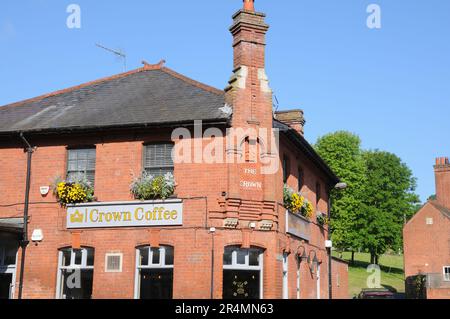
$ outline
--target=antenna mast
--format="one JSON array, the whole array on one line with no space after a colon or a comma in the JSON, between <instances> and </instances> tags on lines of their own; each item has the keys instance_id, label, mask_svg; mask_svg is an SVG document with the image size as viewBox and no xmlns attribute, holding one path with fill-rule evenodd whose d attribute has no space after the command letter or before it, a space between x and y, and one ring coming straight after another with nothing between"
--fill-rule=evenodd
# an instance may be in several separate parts
<instances>
[{"instance_id":1,"label":"antenna mast","mask_svg":"<svg viewBox=\"0 0 450 319\"><path fill-rule=\"evenodd\" d=\"M97 43L96 46L100 48L105 50L114 54L120 58L123 59L123 64L124 72L126 72L127 66L126 54L124 52L108 48L102 45Z\"/></svg>"}]
</instances>

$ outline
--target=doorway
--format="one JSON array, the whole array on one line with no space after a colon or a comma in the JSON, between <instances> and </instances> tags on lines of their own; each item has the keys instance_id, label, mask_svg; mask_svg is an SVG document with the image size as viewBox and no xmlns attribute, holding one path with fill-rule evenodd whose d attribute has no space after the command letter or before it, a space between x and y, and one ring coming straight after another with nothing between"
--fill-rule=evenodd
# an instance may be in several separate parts
<instances>
[{"instance_id":1,"label":"doorway","mask_svg":"<svg viewBox=\"0 0 450 319\"><path fill-rule=\"evenodd\" d=\"M13 275L11 274L5 273L1 273L0 276L0 300L9 299L12 297L12 283Z\"/></svg>"},{"instance_id":2,"label":"doorway","mask_svg":"<svg viewBox=\"0 0 450 319\"><path fill-rule=\"evenodd\" d=\"M11 299L14 297L14 293L16 269L18 247L18 243L16 239L6 234L1 233L0 236L0 299Z\"/></svg>"},{"instance_id":3,"label":"doorway","mask_svg":"<svg viewBox=\"0 0 450 319\"><path fill-rule=\"evenodd\" d=\"M263 250L255 248L249 249L242 249L239 247L230 246L225 248L223 263L223 299L263 299L263 280L262 276L263 264Z\"/></svg>"}]
</instances>

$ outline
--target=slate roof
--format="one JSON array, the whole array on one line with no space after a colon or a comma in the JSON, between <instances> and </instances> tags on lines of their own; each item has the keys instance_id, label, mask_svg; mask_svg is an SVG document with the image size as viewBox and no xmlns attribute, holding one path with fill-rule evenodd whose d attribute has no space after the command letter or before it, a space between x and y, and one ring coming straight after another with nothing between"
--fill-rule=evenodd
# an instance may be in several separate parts
<instances>
[{"instance_id":1,"label":"slate roof","mask_svg":"<svg viewBox=\"0 0 450 319\"><path fill-rule=\"evenodd\" d=\"M227 121L228 116L220 110L225 104L224 92L200 83L179 74L165 67L158 67L147 65L142 68L108 78L102 79L28 100L0 107L0 134L4 134L20 132L47 132L64 130L91 129L173 123L191 122L195 120L212 121Z\"/></svg>"}]
</instances>

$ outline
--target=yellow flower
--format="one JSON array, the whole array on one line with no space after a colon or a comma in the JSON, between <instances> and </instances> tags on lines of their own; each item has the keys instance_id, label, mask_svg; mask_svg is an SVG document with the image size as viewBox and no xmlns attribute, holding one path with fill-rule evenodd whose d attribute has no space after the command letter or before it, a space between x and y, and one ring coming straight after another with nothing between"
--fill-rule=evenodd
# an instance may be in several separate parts
<instances>
[{"instance_id":1,"label":"yellow flower","mask_svg":"<svg viewBox=\"0 0 450 319\"><path fill-rule=\"evenodd\" d=\"M290 206L291 211L294 212L294 213L299 211L302 207L304 203L304 197L303 197L296 193L295 192L292 196Z\"/></svg>"}]
</instances>

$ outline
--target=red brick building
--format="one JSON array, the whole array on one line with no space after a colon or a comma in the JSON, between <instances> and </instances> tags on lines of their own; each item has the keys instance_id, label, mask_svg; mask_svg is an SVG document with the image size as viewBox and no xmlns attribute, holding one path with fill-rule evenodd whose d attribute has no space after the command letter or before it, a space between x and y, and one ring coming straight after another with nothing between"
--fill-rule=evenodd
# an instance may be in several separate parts
<instances>
[{"instance_id":1,"label":"red brick building","mask_svg":"<svg viewBox=\"0 0 450 319\"><path fill-rule=\"evenodd\" d=\"M265 72L265 35L268 30L264 14L255 12L252 1L244 1L244 9L233 15L234 70L228 86L224 91L196 82L165 67L163 62L155 65L145 64L142 68L28 100L0 107L0 269L0 297L25 298L235 298L329 298L329 259L325 245L328 229L316 220L315 212L328 213L328 193L340 181L303 137L303 111L272 113L272 93ZM50 188L57 175L67 179L74 174L83 174L94 186L96 201L62 208ZM144 171L154 175L173 174L176 181L175 193L167 200L137 201L130 191L130 183ZM313 204L314 214L309 219L287 212L283 202L284 183L301 192ZM332 266L332 291L335 298L347 298L347 265L336 259ZM229 143L230 129L242 130L235 143ZM279 143L272 132L273 127L279 130ZM27 184L27 166L31 173ZM172 156L180 149L184 154Z\"/></svg>"},{"instance_id":2,"label":"red brick building","mask_svg":"<svg viewBox=\"0 0 450 319\"><path fill-rule=\"evenodd\" d=\"M435 165L436 185L436 199L428 201L424 206L409 222L404 229L405 273L407 280L407 289L410 295L414 296L418 282L423 281L423 288L422 295L416 297L425 297L429 299L439 299L441 298L450 299L450 164L448 158L438 158Z\"/></svg>"}]
</instances>

